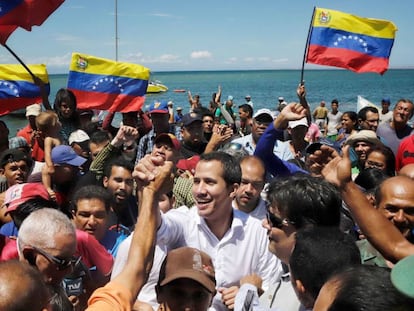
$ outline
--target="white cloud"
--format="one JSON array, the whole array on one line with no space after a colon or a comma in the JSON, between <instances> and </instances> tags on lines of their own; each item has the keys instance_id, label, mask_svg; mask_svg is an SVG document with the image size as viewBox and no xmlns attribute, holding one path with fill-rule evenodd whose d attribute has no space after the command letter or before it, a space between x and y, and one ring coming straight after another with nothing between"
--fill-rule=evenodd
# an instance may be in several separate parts
<instances>
[{"instance_id":1,"label":"white cloud","mask_svg":"<svg viewBox=\"0 0 414 311\"><path fill-rule=\"evenodd\" d=\"M59 56L44 57L34 58L29 60L30 63L40 63L47 64L48 68L51 67L66 67L68 70L71 59L71 53L66 53L65 55Z\"/></svg>"},{"instance_id":2,"label":"white cloud","mask_svg":"<svg viewBox=\"0 0 414 311\"><path fill-rule=\"evenodd\" d=\"M254 62L255 60L255 58L253 57L247 57L243 59L245 62Z\"/></svg>"},{"instance_id":3,"label":"white cloud","mask_svg":"<svg viewBox=\"0 0 414 311\"><path fill-rule=\"evenodd\" d=\"M191 53L190 56L193 59L207 59L212 58L212 54L208 51L195 51Z\"/></svg>"},{"instance_id":4,"label":"white cloud","mask_svg":"<svg viewBox=\"0 0 414 311\"><path fill-rule=\"evenodd\" d=\"M152 13L150 14L149 15L149 16L160 17L173 17L173 15L165 13Z\"/></svg>"},{"instance_id":5,"label":"white cloud","mask_svg":"<svg viewBox=\"0 0 414 311\"><path fill-rule=\"evenodd\" d=\"M140 53L130 54L129 54L125 57L123 57L122 61L132 62L136 63L147 64L163 64L170 63L168 64L178 63L182 63L179 56L171 54L165 54L158 56L147 56L142 53L138 52Z\"/></svg>"}]
</instances>

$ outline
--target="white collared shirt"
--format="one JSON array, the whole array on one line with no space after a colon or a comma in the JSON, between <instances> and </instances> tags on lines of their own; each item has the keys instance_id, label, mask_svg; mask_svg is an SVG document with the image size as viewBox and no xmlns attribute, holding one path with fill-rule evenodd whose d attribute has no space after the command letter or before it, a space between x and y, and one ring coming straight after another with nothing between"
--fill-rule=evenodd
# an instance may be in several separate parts
<instances>
[{"instance_id":1,"label":"white collared shirt","mask_svg":"<svg viewBox=\"0 0 414 311\"><path fill-rule=\"evenodd\" d=\"M230 228L220 241L211 231L203 218L199 216L197 206L190 209L186 207L180 207L179 209L171 210L167 213L162 215L162 223L158 231L157 243L175 247L186 246L197 248L209 254L212 258L216 274L217 288L224 287L238 286L241 278L249 274L255 273L263 279L263 289L265 290L272 284L280 280L282 272L282 268L280 260L268 250L268 243L267 232L262 226L260 221L238 210L233 210L233 220ZM219 293L214 298L212 306L215 310L227 310L222 301Z\"/></svg>"}]
</instances>

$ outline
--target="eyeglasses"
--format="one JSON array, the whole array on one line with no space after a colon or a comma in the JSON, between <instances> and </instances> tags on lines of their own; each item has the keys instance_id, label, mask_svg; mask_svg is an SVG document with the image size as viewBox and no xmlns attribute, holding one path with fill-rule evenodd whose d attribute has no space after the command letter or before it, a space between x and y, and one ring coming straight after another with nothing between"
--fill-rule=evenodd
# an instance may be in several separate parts
<instances>
[{"instance_id":1,"label":"eyeglasses","mask_svg":"<svg viewBox=\"0 0 414 311\"><path fill-rule=\"evenodd\" d=\"M37 252L42 255L48 260L55 265L57 270L62 271L67 269L78 265L81 259L81 257L73 257L69 259L64 259L54 256L43 250L32 245L32 248Z\"/></svg>"}]
</instances>

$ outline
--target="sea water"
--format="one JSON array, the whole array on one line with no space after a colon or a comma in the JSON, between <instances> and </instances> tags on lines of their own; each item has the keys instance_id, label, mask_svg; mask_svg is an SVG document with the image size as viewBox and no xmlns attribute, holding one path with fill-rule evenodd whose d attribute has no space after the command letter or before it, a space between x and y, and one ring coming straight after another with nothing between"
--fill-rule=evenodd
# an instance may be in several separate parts
<instances>
[{"instance_id":1,"label":"sea water","mask_svg":"<svg viewBox=\"0 0 414 311\"><path fill-rule=\"evenodd\" d=\"M169 88L168 92L157 94L147 94L144 110L154 101L162 100L173 101L175 108L181 106L184 112L188 111L189 107L187 92L200 95L201 104L207 107L213 93L217 91L219 84L222 89L222 101L226 100L228 96L233 96L235 107L245 103L244 96L250 95L254 104L254 109L267 108L275 110L278 103L277 99L280 95L288 102L297 101L296 89L301 79L301 70L254 70L252 71L198 71L158 72L152 73L151 79L160 81ZM332 99L338 99L340 104L339 111L356 110L357 96L360 95L379 106L381 99L385 97L390 98L392 105L400 98L406 98L414 100L414 69L394 69L388 71L383 75L368 73L359 74L344 70L304 70L304 77L308 101L312 110L323 100L327 102L328 109ZM67 85L67 74L59 74L49 76L51 88L49 99L52 105L57 91ZM26 125L27 121L22 117L2 116L0 119L5 121L10 130L10 137L15 136L16 131ZM116 116L113 124L119 123L120 117ZM185 90L185 92L174 92L174 90Z\"/></svg>"}]
</instances>

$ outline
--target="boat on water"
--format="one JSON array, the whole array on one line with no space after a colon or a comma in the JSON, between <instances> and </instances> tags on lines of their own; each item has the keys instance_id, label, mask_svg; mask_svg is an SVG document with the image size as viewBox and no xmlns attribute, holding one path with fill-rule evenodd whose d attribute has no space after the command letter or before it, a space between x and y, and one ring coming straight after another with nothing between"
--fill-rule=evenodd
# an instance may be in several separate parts
<instances>
[{"instance_id":1,"label":"boat on water","mask_svg":"<svg viewBox=\"0 0 414 311\"><path fill-rule=\"evenodd\" d=\"M149 81L146 93L159 93L168 91L168 87L163 84L159 81L155 80L157 81Z\"/></svg>"}]
</instances>

